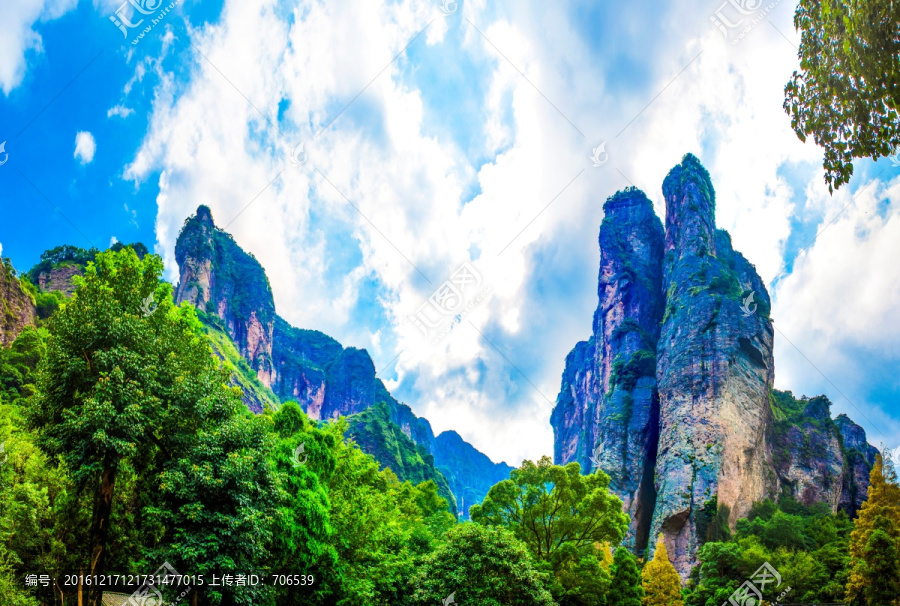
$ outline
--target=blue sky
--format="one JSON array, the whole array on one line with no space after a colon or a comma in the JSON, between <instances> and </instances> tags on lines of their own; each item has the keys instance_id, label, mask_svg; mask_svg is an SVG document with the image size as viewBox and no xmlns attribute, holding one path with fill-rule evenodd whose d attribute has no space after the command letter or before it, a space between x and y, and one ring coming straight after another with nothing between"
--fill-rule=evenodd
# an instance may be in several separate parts
<instances>
[{"instance_id":1,"label":"blue sky","mask_svg":"<svg viewBox=\"0 0 900 606\"><path fill-rule=\"evenodd\" d=\"M267 267L279 312L295 325L323 330L347 345L366 347L391 390L439 430L454 429L490 456L513 463L553 451L549 418L567 351L589 335L596 299L597 234L605 198L630 183L644 189L662 213L661 180L686 151L696 153L710 170L717 190L717 219L771 287L776 328L776 386L811 395L822 393L867 429L871 443L899 444L900 270L893 261L900 252L899 171L889 160L859 162L851 184L830 197L822 179L820 149L797 141L781 108L784 84L797 65L791 3L780 3L742 39L711 24L717 2L603 4L561 1L551 12L531 2L340 2L185 0L165 14L165 1L134 0L157 24L135 45L109 19L118 12L134 23L141 17L128 3L108 0L23 0L0 13L0 140L9 156L0 169L0 247L18 268L27 270L45 249L64 243L105 248L112 240L144 242L164 257L170 281L178 279L172 250L181 222L201 204ZM427 317L443 321L424 336L414 319L437 290L466 264L479 279L462 290L465 312ZM588 156L604 141L609 161L595 168ZM303 142L307 161L292 163L290 154Z\"/></svg>"}]
</instances>

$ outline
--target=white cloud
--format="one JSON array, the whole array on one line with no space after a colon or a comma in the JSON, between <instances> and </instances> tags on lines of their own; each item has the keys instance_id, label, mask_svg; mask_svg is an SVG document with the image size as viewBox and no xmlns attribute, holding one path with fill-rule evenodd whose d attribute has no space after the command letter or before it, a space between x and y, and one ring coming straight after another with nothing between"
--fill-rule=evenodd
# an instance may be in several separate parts
<instances>
[{"instance_id":1,"label":"white cloud","mask_svg":"<svg viewBox=\"0 0 900 606\"><path fill-rule=\"evenodd\" d=\"M0 88L6 96L21 83L26 71L26 53L32 50L38 52L42 52L42 38L34 29L36 23L49 21L58 18L76 6L78 0L11 0L3 3L3 15L0 19Z\"/></svg>"},{"instance_id":2,"label":"white cloud","mask_svg":"<svg viewBox=\"0 0 900 606\"><path fill-rule=\"evenodd\" d=\"M110 108L107 112L107 117L111 117L115 116L117 117L126 118L135 112L133 109L120 104Z\"/></svg>"},{"instance_id":3,"label":"white cloud","mask_svg":"<svg viewBox=\"0 0 900 606\"><path fill-rule=\"evenodd\" d=\"M109 245L107 246L111 247L115 245L118 241L117 237L113 236L110 238Z\"/></svg>"},{"instance_id":4,"label":"white cloud","mask_svg":"<svg viewBox=\"0 0 900 606\"><path fill-rule=\"evenodd\" d=\"M387 384L440 431L452 428L493 458L514 462L552 452L549 417L567 352L589 333L596 300L597 236L603 199L631 182L643 188L662 213L661 183L668 170L688 151L698 154L710 171L717 191L717 223L732 232L734 243L768 280L780 270L796 195L785 174L821 192L820 150L797 140L781 107L783 87L797 63L795 51L774 28L759 26L735 49L721 40L702 3L659 10L626 5L616 8L601 40L585 40L567 11L540 11L520 3L490 9L475 1L463 3L455 16L440 18L438 8L408 1L384 6L369 2L303 3L288 22L272 0L258 3L226 1L220 23L189 32L208 60L195 55L190 82L180 83L157 62L138 65L129 90L152 68L158 77L149 132L125 175L139 183L158 170L157 251L165 257L170 279L175 280L174 242L184 218L202 203L268 271L279 312L295 325L323 330L347 345L367 347L377 363L397 357ZM453 141L431 135L424 79L409 81L408 55L389 63L419 30L435 17L439 19L409 53L440 66L463 61L484 84L483 115L471 115L465 127L484 135L471 157ZM492 294L435 346L423 337L408 318L461 262L474 262ZM606 139L611 160L601 168L590 168L590 149ZM358 306L374 283L382 313L358 314ZM791 31L791 8L784 5L769 16L782 31ZM812 196L804 210L816 217L833 203L825 196ZM307 141L307 163L299 167L288 161L298 141ZM278 133L272 127L282 98L291 101ZM317 138L315 134L364 88L357 101ZM614 62L595 46L623 49ZM627 61L635 73L622 74L618 64ZM489 43L465 19L477 24Z\"/></svg>"},{"instance_id":5,"label":"white cloud","mask_svg":"<svg viewBox=\"0 0 900 606\"><path fill-rule=\"evenodd\" d=\"M75 144L75 149L73 157L77 158L83 164L88 164L92 162L96 149L96 143L92 134L88 131L80 131L76 133Z\"/></svg>"},{"instance_id":6,"label":"white cloud","mask_svg":"<svg viewBox=\"0 0 900 606\"><path fill-rule=\"evenodd\" d=\"M779 377L777 383L800 394L827 393L834 404L834 412L844 412L866 429L870 443L900 444L900 423L897 419L896 403L878 392L879 387L898 388L895 368L900 362L900 272L895 261L900 257L900 177L894 177L888 184L878 180L860 183L856 194L842 188L831 201L827 222L837 217L829 226L822 227L812 246L796 258L794 271L780 281L775 292L773 311L777 326L776 349Z\"/></svg>"}]
</instances>

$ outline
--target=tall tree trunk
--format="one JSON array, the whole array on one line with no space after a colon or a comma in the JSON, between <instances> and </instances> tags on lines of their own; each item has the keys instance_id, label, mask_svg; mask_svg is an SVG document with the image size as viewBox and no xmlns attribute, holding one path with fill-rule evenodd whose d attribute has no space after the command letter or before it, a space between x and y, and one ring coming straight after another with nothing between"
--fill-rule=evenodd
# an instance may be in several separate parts
<instances>
[{"instance_id":1,"label":"tall tree trunk","mask_svg":"<svg viewBox=\"0 0 900 606\"><path fill-rule=\"evenodd\" d=\"M103 575L105 571L106 549L112 510L112 503L117 472L117 460L105 467L102 474L100 486L94 508L93 524L91 530L91 554L89 574L91 577ZM101 606L103 587L96 583L97 578L91 578L91 583L87 588L87 606Z\"/></svg>"}]
</instances>

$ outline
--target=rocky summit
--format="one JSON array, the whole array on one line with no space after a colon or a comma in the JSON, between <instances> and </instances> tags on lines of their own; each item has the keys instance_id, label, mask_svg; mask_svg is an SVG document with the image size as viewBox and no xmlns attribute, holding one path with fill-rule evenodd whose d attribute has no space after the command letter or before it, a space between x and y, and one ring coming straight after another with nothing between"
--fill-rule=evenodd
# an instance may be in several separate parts
<instances>
[{"instance_id":1,"label":"rocky summit","mask_svg":"<svg viewBox=\"0 0 900 606\"><path fill-rule=\"evenodd\" d=\"M235 242L231 235L216 226L209 207L200 206L194 215L186 219L176 243L175 252L181 278L175 290L176 301L192 303L198 310L217 354L233 371L234 382L241 387L246 405L256 412L289 400L296 401L312 419L319 421L348 417L348 432L364 451L375 456L384 467L389 467L402 479L417 482L432 478L450 504L451 511L467 515L466 507L481 501L492 484L509 476L510 466L492 461L452 431L435 436L428 420L416 416L410 407L396 400L376 375L374 363L366 350L344 346L323 332L295 327L277 314L269 281L261 264Z\"/></svg>"},{"instance_id":2,"label":"rocky summit","mask_svg":"<svg viewBox=\"0 0 900 606\"><path fill-rule=\"evenodd\" d=\"M877 451L866 442L865 431L844 415L832 420L828 398L800 398L774 389L773 330L770 297L754 266L732 248L729 233L715 228L715 192L708 173L695 156L689 154L667 175L662 187L666 205L665 228L655 214L650 200L635 187L616 193L606 201L599 239L601 254L597 305L591 338L576 345L567 358L559 395L551 419L556 463L579 462L584 472L603 469L632 519L627 544L640 553L654 544L648 538L663 534L669 555L683 578L697 564L697 550L708 537L712 519L733 525L757 502L787 494L806 504L822 502L853 515L865 498L869 472Z\"/></svg>"}]
</instances>

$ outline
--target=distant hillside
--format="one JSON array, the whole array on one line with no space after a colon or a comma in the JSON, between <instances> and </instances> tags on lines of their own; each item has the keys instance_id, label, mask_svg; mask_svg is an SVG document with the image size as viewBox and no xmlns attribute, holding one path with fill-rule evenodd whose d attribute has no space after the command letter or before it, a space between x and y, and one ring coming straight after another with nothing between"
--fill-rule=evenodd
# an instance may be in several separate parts
<instances>
[{"instance_id":1,"label":"distant hillside","mask_svg":"<svg viewBox=\"0 0 900 606\"><path fill-rule=\"evenodd\" d=\"M200 205L196 214L186 219L174 249L181 276L176 289L177 303L190 302L203 312L204 322L217 346L217 352L237 369L247 407L259 411L268 399L297 401L311 419L323 421L343 416L352 418L351 428L362 449L393 470L401 480L434 479L456 511L456 502L464 500L466 507L481 501L492 484L507 477L511 467L493 462L459 437L435 438L428 420L416 416L410 407L396 400L376 375L374 363L366 350L345 346L322 332L294 327L277 314L268 277L259 262L237 244L231 235L216 226L210 208ZM246 363L243 367L231 352L238 352ZM234 343L231 349L224 340L225 335Z\"/></svg>"},{"instance_id":2,"label":"distant hillside","mask_svg":"<svg viewBox=\"0 0 900 606\"><path fill-rule=\"evenodd\" d=\"M457 516L458 503L444 474L435 467L434 456L423 447L412 441L391 418L391 411L386 403L381 402L349 417L349 433L363 451L369 453L385 467L389 468L400 478L415 484L430 480L435 481L440 495L447 499L452 513Z\"/></svg>"}]
</instances>

